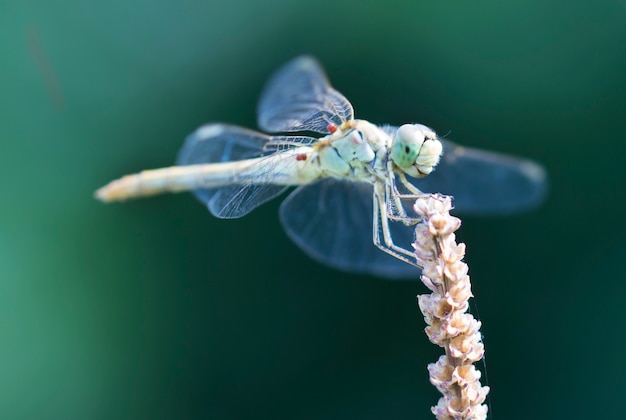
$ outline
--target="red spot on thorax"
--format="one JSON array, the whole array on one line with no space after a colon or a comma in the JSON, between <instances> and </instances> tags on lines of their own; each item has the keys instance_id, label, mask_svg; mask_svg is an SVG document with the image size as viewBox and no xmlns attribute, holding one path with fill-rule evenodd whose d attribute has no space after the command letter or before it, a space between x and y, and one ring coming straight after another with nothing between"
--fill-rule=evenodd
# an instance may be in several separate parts
<instances>
[{"instance_id":1,"label":"red spot on thorax","mask_svg":"<svg viewBox=\"0 0 626 420\"><path fill-rule=\"evenodd\" d=\"M332 134L336 132L338 128L335 124L331 123L329 123L327 127L327 130Z\"/></svg>"},{"instance_id":2,"label":"red spot on thorax","mask_svg":"<svg viewBox=\"0 0 626 420\"><path fill-rule=\"evenodd\" d=\"M361 136L357 133L355 131L351 137L351 143L357 145L363 143Z\"/></svg>"},{"instance_id":3,"label":"red spot on thorax","mask_svg":"<svg viewBox=\"0 0 626 420\"><path fill-rule=\"evenodd\" d=\"M296 156L296 160L299 161L303 161L307 159L307 158L306 154L297 154Z\"/></svg>"}]
</instances>

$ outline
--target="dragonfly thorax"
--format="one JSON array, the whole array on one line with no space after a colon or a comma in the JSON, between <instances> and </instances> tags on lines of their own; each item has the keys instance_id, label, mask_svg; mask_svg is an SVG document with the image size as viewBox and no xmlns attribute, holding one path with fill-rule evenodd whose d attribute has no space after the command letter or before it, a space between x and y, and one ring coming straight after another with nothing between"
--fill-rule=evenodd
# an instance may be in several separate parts
<instances>
[{"instance_id":1,"label":"dragonfly thorax","mask_svg":"<svg viewBox=\"0 0 626 420\"><path fill-rule=\"evenodd\" d=\"M385 132L376 126L364 120L351 120L341 125L335 132L319 141L316 146L319 163L327 175L339 178L350 178L355 180L368 181L374 178L384 178L386 174L386 165L388 149L391 139Z\"/></svg>"}]
</instances>

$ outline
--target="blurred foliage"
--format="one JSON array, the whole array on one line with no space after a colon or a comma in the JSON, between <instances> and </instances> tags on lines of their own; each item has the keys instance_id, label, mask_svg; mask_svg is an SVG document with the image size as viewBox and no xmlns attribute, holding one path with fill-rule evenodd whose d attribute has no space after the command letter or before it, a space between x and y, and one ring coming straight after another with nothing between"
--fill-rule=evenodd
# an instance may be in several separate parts
<instances>
[{"instance_id":1,"label":"blurred foliage","mask_svg":"<svg viewBox=\"0 0 626 420\"><path fill-rule=\"evenodd\" d=\"M314 53L325 66L334 85L352 101L359 117L382 123L421 122L460 143L529 157L545 164L552 181L547 204L533 213L507 218L465 218L460 238L466 242L477 305L484 327L492 410L497 419L624 418L625 281L622 266L626 166L623 162L626 88L626 1L562 2L288 1L117 1L65 0L56 2L3 0L0 4L0 126L2 202L0 209L0 417L4 419L243 419L428 418L438 396L427 380L426 366L440 354L426 339L414 296L426 290L418 282L398 283L340 273L312 262L288 241L277 220L278 199L239 221L215 220L189 196L169 196L105 207L91 198L95 188L124 173L171 164L184 136L205 121L224 121L254 128L256 98L271 71L297 54Z\"/></svg>"}]
</instances>

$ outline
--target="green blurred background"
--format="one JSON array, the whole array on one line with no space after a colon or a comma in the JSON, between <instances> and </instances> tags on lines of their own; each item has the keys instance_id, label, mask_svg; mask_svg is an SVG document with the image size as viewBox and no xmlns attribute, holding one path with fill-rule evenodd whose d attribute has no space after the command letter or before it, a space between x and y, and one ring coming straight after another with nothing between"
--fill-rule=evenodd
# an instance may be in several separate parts
<instances>
[{"instance_id":1,"label":"green blurred background","mask_svg":"<svg viewBox=\"0 0 626 420\"><path fill-rule=\"evenodd\" d=\"M625 418L626 332L624 252L626 61L626 1L513 1L265 1L35 1L0 0L0 355L0 419L336 419L427 418L439 395L428 381L426 366L441 353L426 340L414 296L426 290L419 282L391 282L337 272L311 261L288 240L277 221L278 199L240 220L216 220L188 194L105 206L91 198L94 189L123 174L171 164L184 137L203 122L224 121L254 128L256 101L265 80L274 69L296 55L311 52L324 64L334 85L352 101L359 117L382 123L422 122L462 144L526 156L544 164L550 176L550 196L538 211L509 218L465 218L460 237L466 244L479 316L484 325L491 409L498 419Z\"/></svg>"}]
</instances>

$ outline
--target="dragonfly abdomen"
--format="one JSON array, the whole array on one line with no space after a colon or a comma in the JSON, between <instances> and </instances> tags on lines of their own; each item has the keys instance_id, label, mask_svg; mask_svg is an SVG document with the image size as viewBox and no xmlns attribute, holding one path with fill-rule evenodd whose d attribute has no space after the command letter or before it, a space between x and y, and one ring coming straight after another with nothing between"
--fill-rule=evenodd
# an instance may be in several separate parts
<instances>
[{"instance_id":1,"label":"dragonfly abdomen","mask_svg":"<svg viewBox=\"0 0 626 420\"><path fill-rule=\"evenodd\" d=\"M312 163L309 158L312 152L311 148L303 147L265 157L229 162L223 162L169 167L151 170L147 170L120 178L109 183L95 192L95 197L105 202L122 201L134 198L145 197L170 192L179 192L197 189L208 189L240 184L303 185L314 181L323 175L319 164Z\"/></svg>"},{"instance_id":2,"label":"dragonfly abdomen","mask_svg":"<svg viewBox=\"0 0 626 420\"><path fill-rule=\"evenodd\" d=\"M187 191L199 188L214 188L241 182L242 174L255 163L255 159L245 161L177 166L142 171L136 174L128 175L113 181L96 191L95 196L99 199L106 202L121 201L134 198L145 197L160 194Z\"/></svg>"}]
</instances>

